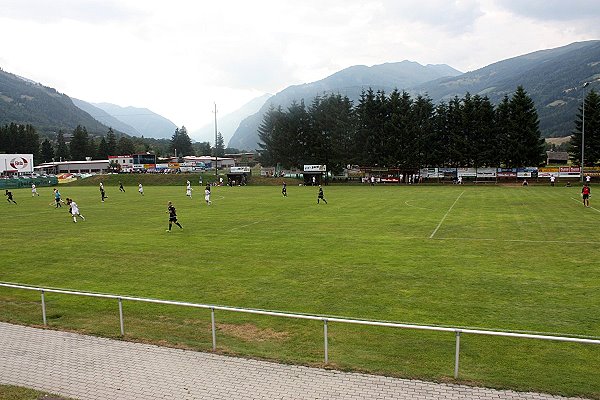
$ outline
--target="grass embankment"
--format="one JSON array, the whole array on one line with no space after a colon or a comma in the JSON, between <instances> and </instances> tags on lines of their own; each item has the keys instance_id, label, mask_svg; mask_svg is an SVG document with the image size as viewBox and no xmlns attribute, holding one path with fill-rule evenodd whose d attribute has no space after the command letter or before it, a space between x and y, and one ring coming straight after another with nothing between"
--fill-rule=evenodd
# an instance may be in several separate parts
<instances>
[{"instance_id":1,"label":"grass embankment","mask_svg":"<svg viewBox=\"0 0 600 400\"><path fill-rule=\"evenodd\" d=\"M65 209L51 208L51 188L41 188L39 199L26 190L14 190L17 206L5 204L0 210L4 228L0 280L33 285L211 304L412 323L600 337L598 276L600 231L600 210L580 206L579 188L471 186L329 186L324 189L329 205L317 204L316 188L288 185L288 198L282 198L279 187L213 187L213 206L207 206L196 182L193 200L185 197L185 180L177 186L148 186L143 198L132 184L121 194L116 185L105 181L109 198L102 204L96 187L60 186L64 197L74 197L87 221L73 224ZM406 377L600 398L599 346L466 335L461 336L460 379L453 380L454 334L369 327L329 323L329 359L332 367ZM216 312L218 352L318 366L323 365L323 328L322 323L224 312ZM124 302L126 339L208 351L212 344L209 311L169 306ZM50 327L112 337L119 336L118 308L115 302L47 293L46 300ZM0 289L0 320L32 325L41 325L39 293ZM167 233L166 201L174 201L183 229Z\"/></svg>"},{"instance_id":2,"label":"grass embankment","mask_svg":"<svg viewBox=\"0 0 600 400\"><path fill-rule=\"evenodd\" d=\"M0 400L42 400L46 399L57 400L68 400L68 398L62 397L45 392L39 391L32 389L25 388L13 386L4 385L0 385Z\"/></svg>"}]
</instances>

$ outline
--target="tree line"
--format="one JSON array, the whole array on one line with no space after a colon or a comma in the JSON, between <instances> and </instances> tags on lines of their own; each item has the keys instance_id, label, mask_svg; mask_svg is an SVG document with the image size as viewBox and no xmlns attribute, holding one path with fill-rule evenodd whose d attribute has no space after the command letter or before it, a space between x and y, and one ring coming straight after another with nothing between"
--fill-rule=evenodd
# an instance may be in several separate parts
<instances>
[{"instance_id":1,"label":"tree line","mask_svg":"<svg viewBox=\"0 0 600 400\"><path fill-rule=\"evenodd\" d=\"M35 163L84 160L88 157L95 159L106 159L110 156L119 155L128 155L148 152L161 156L214 155L216 150L218 156L224 156L225 152L238 152L237 149L225 149L223 139L219 132L216 149L208 142L202 142L192 143L184 126L176 129L171 139L159 139L131 137L123 135L118 136L110 127L106 135L93 137L88 132L85 126L78 125L69 135L60 130L53 138L47 137L41 138L33 125L29 124L24 125L12 123L0 127L0 153L10 153L33 154Z\"/></svg>"},{"instance_id":2,"label":"tree line","mask_svg":"<svg viewBox=\"0 0 600 400\"><path fill-rule=\"evenodd\" d=\"M486 96L467 94L436 105L426 96L411 97L406 91L393 90L389 95L382 91L375 92L371 89L363 91L356 105L345 96L334 94L316 97L308 107L302 102L294 102L286 109L271 107L264 115L259 130L260 161L267 166L279 164L285 167L300 167L304 164L325 164L334 172L340 171L348 164L367 166L391 167L409 170L430 166L467 167L505 167L538 166L544 158L544 143L539 128L539 121L534 103L520 85L511 97L507 96L495 107Z\"/></svg>"}]
</instances>

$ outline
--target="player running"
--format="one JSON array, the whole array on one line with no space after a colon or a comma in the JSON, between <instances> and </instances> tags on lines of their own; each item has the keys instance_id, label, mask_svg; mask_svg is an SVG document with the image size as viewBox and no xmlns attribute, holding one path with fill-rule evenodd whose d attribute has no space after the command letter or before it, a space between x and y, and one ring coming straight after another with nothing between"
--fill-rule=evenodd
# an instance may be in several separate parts
<instances>
[{"instance_id":1,"label":"player running","mask_svg":"<svg viewBox=\"0 0 600 400\"><path fill-rule=\"evenodd\" d=\"M287 197L287 186L285 182L283 182L282 187L282 193L283 197Z\"/></svg>"},{"instance_id":2,"label":"player running","mask_svg":"<svg viewBox=\"0 0 600 400\"><path fill-rule=\"evenodd\" d=\"M62 204L61 195L58 189L55 188L54 190L55 208L62 208L61 202Z\"/></svg>"},{"instance_id":3,"label":"player running","mask_svg":"<svg viewBox=\"0 0 600 400\"><path fill-rule=\"evenodd\" d=\"M85 216L81 215L77 204L72 199L68 198L67 199L67 203L70 207L70 212L72 216L74 224L75 223L77 222L77 216L78 216L83 220L85 221Z\"/></svg>"},{"instance_id":4,"label":"player running","mask_svg":"<svg viewBox=\"0 0 600 400\"><path fill-rule=\"evenodd\" d=\"M102 182L100 182L99 191L100 189L101 197L101 201L104 202L107 197L105 193L105 191L104 186Z\"/></svg>"},{"instance_id":5,"label":"player running","mask_svg":"<svg viewBox=\"0 0 600 400\"><path fill-rule=\"evenodd\" d=\"M36 185L32 183L31 187L32 193L32 197L39 196L39 193L37 191Z\"/></svg>"},{"instance_id":6,"label":"player running","mask_svg":"<svg viewBox=\"0 0 600 400\"><path fill-rule=\"evenodd\" d=\"M13 195L12 192L7 189L6 188L5 196L7 196L7 201L10 205L11 202L15 204L17 204L17 202L13 199Z\"/></svg>"},{"instance_id":7,"label":"player running","mask_svg":"<svg viewBox=\"0 0 600 400\"><path fill-rule=\"evenodd\" d=\"M141 183L139 183L138 188L138 192L141 193L139 194L143 196L144 195L144 191L143 187Z\"/></svg>"},{"instance_id":8,"label":"player running","mask_svg":"<svg viewBox=\"0 0 600 400\"><path fill-rule=\"evenodd\" d=\"M591 195L591 189L590 187L587 183L583 186L582 191L582 197L583 203L585 207L589 207L589 198Z\"/></svg>"},{"instance_id":9,"label":"player running","mask_svg":"<svg viewBox=\"0 0 600 400\"><path fill-rule=\"evenodd\" d=\"M317 201L318 205L319 204L321 199L322 200L326 203L324 204L328 204L326 198L325 200L323 190L321 185L319 185L319 189Z\"/></svg>"},{"instance_id":10,"label":"player running","mask_svg":"<svg viewBox=\"0 0 600 400\"><path fill-rule=\"evenodd\" d=\"M211 193L210 185L208 184L207 183L205 190L205 200L208 206L212 204L210 199Z\"/></svg>"},{"instance_id":11,"label":"player running","mask_svg":"<svg viewBox=\"0 0 600 400\"><path fill-rule=\"evenodd\" d=\"M119 191L124 192L125 192L125 190L121 181L119 181Z\"/></svg>"},{"instance_id":12,"label":"player running","mask_svg":"<svg viewBox=\"0 0 600 400\"><path fill-rule=\"evenodd\" d=\"M176 210L171 201L169 201L168 204L168 208L167 213L169 213L169 226L167 232L171 232L172 224L174 223L182 229L184 229L183 228L177 220L177 217Z\"/></svg>"},{"instance_id":13,"label":"player running","mask_svg":"<svg viewBox=\"0 0 600 400\"><path fill-rule=\"evenodd\" d=\"M191 200L192 198L192 190L191 183L188 179L186 187L186 196L188 196Z\"/></svg>"}]
</instances>

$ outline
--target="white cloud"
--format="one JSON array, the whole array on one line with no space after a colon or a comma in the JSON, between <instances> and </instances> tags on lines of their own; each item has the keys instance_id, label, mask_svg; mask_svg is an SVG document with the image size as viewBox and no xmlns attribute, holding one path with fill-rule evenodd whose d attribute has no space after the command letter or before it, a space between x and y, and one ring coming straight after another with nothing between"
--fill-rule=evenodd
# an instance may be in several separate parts
<instances>
[{"instance_id":1,"label":"white cloud","mask_svg":"<svg viewBox=\"0 0 600 400\"><path fill-rule=\"evenodd\" d=\"M211 120L215 100L222 116L264 92L274 93L290 85L318 80L341 69L358 64L370 65L407 59L423 63L445 63L463 71L475 69L499 60L537 50L565 45L574 41L597 38L600 32L597 22L599 12L591 1L575 1L459 0L346 0L287 2L273 0L204 2L144 0L4 0L0 6L0 35L3 39L0 66L6 70L32 79L83 100L146 107L193 131Z\"/></svg>"}]
</instances>

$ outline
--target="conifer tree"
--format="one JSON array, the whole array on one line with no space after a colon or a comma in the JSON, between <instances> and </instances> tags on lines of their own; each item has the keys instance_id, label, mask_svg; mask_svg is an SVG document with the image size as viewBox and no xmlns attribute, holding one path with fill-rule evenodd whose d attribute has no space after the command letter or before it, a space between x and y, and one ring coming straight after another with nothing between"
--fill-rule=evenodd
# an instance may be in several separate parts
<instances>
[{"instance_id":1,"label":"conifer tree","mask_svg":"<svg viewBox=\"0 0 600 400\"><path fill-rule=\"evenodd\" d=\"M62 130L59 130L57 136L56 157L56 161L63 161L70 160L69 147L66 145L64 137Z\"/></svg>"},{"instance_id":2,"label":"conifer tree","mask_svg":"<svg viewBox=\"0 0 600 400\"><path fill-rule=\"evenodd\" d=\"M52 162L54 159L54 150L52 145L50 141L49 141L47 137L42 143L41 146L41 150L40 154L41 162L45 163L46 162Z\"/></svg>"},{"instance_id":3,"label":"conifer tree","mask_svg":"<svg viewBox=\"0 0 600 400\"><path fill-rule=\"evenodd\" d=\"M90 148L88 134L86 128L78 125L73 132L73 135L69 145L71 157L74 160L86 160L84 158L94 156L88 152Z\"/></svg>"},{"instance_id":4,"label":"conifer tree","mask_svg":"<svg viewBox=\"0 0 600 400\"><path fill-rule=\"evenodd\" d=\"M115 134L112 128L109 128L108 132L106 136L107 150L108 155L118 155L117 152L117 139Z\"/></svg>"},{"instance_id":5,"label":"conifer tree","mask_svg":"<svg viewBox=\"0 0 600 400\"><path fill-rule=\"evenodd\" d=\"M111 155L108 149L108 144L105 138L106 137L102 137L98 146L98 150L97 155L98 159L108 159L108 156Z\"/></svg>"},{"instance_id":6,"label":"conifer tree","mask_svg":"<svg viewBox=\"0 0 600 400\"><path fill-rule=\"evenodd\" d=\"M169 150L172 155L183 156L193 155L194 153L191 140L188 135L185 126L180 127L182 128L176 128L176 129L171 139Z\"/></svg>"},{"instance_id":7,"label":"conifer tree","mask_svg":"<svg viewBox=\"0 0 600 400\"><path fill-rule=\"evenodd\" d=\"M213 154L213 156L222 157L224 157L225 153L225 149L224 140L222 135L220 131L217 134L215 148Z\"/></svg>"},{"instance_id":8,"label":"conifer tree","mask_svg":"<svg viewBox=\"0 0 600 400\"><path fill-rule=\"evenodd\" d=\"M584 149L584 162L585 166L590 166L597 165L600 161L600 96L593 88L586 96L584 101L585 113L585 121L583 121L583 116L582 109L580 106L575 123L575 129L572 134L569 144L569 149L570 157L574 164L581 165L581 154L583 122L585 123Z\"/></svg>"},{"instance_id":9,"label":"conifer tree","mask_svg":"<svg viewBox=\"0 0 600 400\"><path fill-rule=\"evenodd\" d=\"M509 102L510 117L509 118L509 127L512 132L512 142L510 147L513 151L512 158L513 165L518 167L525 166L536 166L540 164L543 159L544 141L541 137L541 133L539 129L539 118L533 101L527 94L523 87L519 86Z\"/></svg>"}]
</instances>

